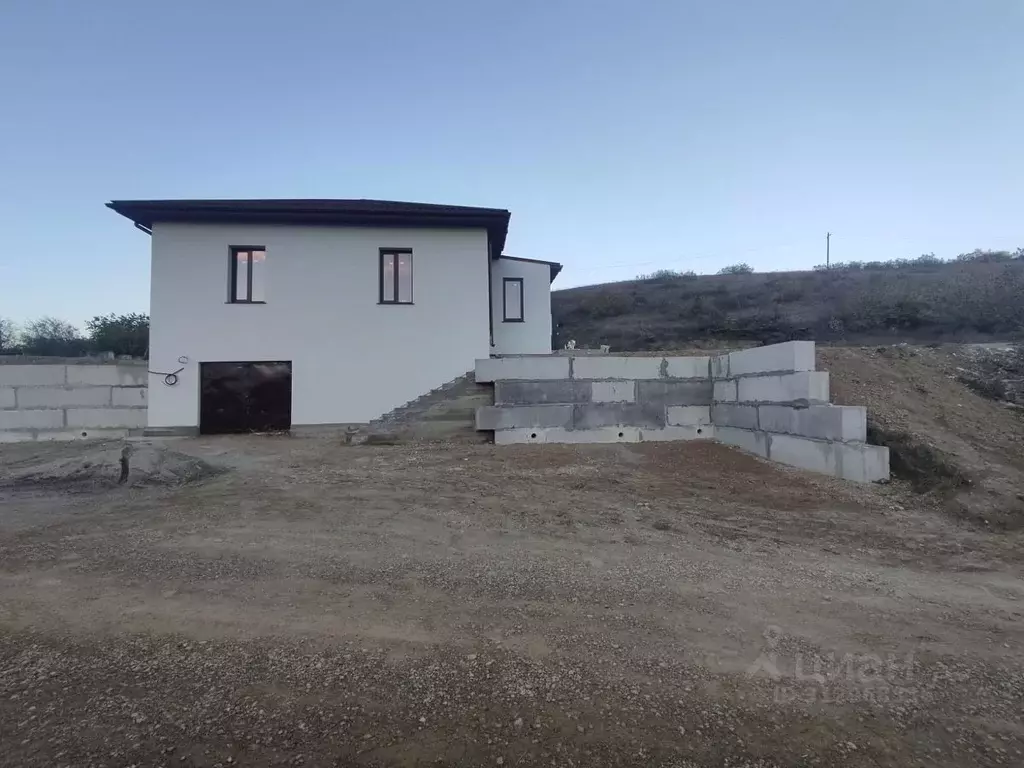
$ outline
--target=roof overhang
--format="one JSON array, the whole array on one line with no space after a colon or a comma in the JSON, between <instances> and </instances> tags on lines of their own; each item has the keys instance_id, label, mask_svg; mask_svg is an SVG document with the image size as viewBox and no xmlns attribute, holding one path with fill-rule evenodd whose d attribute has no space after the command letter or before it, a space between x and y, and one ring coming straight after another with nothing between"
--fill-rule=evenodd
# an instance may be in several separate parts
<instances>
[{"instance_id":1,"label":"roof overhang","mask_svg":"<svg viewBox=\"0 0 1024 768\"><path fill-rule=\"evenodd\" d=\"M540 264L547 265L550 269L550 280L553 282L564 266L560 263L549 261L517 257L502 254L499 258L512 261Z\"/></svg>"},{"instance_id":2,"label":"roof overhang","mask_svg":"<svg viewBox=\"0 0 1024 768\"><path fill-rule=\"evenodd\" d=\"M507 235L510 211L502 209L372 200L300 199L276 199L272 200L118 200L107 203L107 207L133 221L137 226L149 230L157 223L166 222L189 223L228 223L282 225L483 229L488 232L492 255L501 254Z\"/></svg>"}]
</instances>

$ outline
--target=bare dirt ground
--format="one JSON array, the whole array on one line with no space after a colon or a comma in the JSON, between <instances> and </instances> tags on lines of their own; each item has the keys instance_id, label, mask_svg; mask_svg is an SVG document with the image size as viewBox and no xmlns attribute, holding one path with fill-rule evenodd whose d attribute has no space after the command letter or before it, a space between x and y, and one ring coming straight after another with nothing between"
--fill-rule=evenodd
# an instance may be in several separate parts
<instances>
[{"instance_id":1,"label":"bare dirt ground","mask_svg":"<svg viewBox=\"0 0 1024 768\"><path fill-rule=\"evenodd\" d=\"M965 367L971 365L970 347L951 345L933 348L899 345L872 347L818 347L818 366L830 372L833 403L867 405L870 425L879 428L891 442L893 452L900 452L904 442L909 448L917 476L916 483L932 490L932 501L940 505L945 512L985 527L1024 530L1024 412L1017 406L983 397L960 382ZM921 446L935 454L926 460L912 454ZM900 471L899 456L894 456L893 471Z\"/></svg>"},{"instance_id":2,"label":"bare dirt ground","mask_svg":"<svg viewBox=\"0 0 1024 768\"><path fill-rule=\"evenodd\" d=\"M947 766L1024 764L1024 549L1018 532L992 532L944 513L900 485L861 487L781 468L712 443L593 446L402 445L345 447L338 439L245 437L138 444L130 485L116 486L118 445L0 446L0 763L15 766L416 765Z\"/></svg>"}]
</instances>

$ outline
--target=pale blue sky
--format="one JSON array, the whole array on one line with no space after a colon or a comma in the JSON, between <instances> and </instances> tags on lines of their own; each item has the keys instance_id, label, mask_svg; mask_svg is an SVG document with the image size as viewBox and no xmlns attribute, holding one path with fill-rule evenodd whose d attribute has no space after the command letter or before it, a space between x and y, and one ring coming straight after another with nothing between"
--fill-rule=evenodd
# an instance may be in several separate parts
<instances>
[{"instance_id":1,"label":"pale blue sky","mask_svg":"<svg viewBox=\"0 0 1024 768\"><path fill-rule=\"evenodd\" d=\"M48 313L79 323L97 312L148 311L148 238L103 205L111 198L362 197L504 207L513 211L507 253L565 263L556 287L624 279L661 267L709 272L741 260L760 270L807 268L823 260L824 232L832 230L834 259L878 259L1024 246L1024 7L1020 0L621 0L395 0L390 2L222 0L0 0L0 214L4 247L0 255L0 314L20 320Z\"/></svg>"}]
</instances>

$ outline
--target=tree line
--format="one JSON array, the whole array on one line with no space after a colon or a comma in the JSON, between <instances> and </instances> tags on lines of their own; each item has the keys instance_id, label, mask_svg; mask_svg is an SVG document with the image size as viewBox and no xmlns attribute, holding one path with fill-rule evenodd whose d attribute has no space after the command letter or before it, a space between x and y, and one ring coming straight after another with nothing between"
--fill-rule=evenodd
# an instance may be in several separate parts
<instances>
[{"instance_id":1,"label":"tree line","mask_svg":"<svg viewBox=\"0 0 1024 768\"><path fill-rule=\"evenodd\" d=\"M13 354L73 357L93 354L110 353L135 357L147 357L149 342L149 316L141 313L113 314L98 315L87 321L85 333L71 323L61 319L48 316L18 324L6 318L0 318L0 354Z\"/></svg>"}]
</instances>

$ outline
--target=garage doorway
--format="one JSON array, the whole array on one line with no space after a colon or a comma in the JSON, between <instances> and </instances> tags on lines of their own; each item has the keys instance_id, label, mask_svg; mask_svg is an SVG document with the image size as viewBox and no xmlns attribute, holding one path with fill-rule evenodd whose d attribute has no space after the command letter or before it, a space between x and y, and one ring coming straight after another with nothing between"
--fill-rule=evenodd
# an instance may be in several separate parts
<instances>
[{"instance_id":1,"label":"garage doorway","mask_svg":"<svg viewBox=\"0 0 1024 768\"><path fill-rule=\"evenodd\" d=\"M218 434L285 431L291 428L291 405L292 377L291 362L200 362L200 434Z\"/></svg>"}]
</instances>

